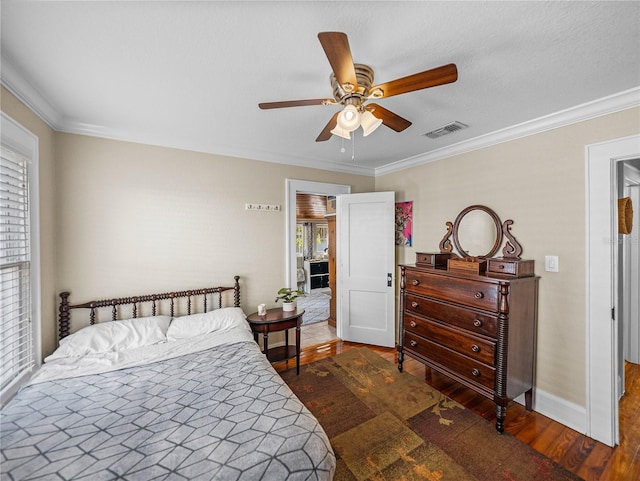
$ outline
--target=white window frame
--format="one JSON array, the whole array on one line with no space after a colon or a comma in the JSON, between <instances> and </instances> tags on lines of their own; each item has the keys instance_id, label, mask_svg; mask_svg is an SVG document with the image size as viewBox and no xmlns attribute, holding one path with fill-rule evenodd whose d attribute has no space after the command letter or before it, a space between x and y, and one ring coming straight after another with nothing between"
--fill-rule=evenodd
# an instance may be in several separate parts
<instances>
[{"instance_id":1,"label":"white window frame","mask_svg":"<svg viewBox=\"0 0 640 481\"><path fill-rule=\"evenodd\" d=\"M41 304L40 281L39 186L39 142L37 137L3 112L0 112L0 142L2 146L24 157L29 159L28 174L29 185L30 231L30 290L31 300L33 368L12 381L0 394L0 405L4 405L29 378L34 371L40 366L42 361L41 348Z\"/></svg>"}]
</instances>

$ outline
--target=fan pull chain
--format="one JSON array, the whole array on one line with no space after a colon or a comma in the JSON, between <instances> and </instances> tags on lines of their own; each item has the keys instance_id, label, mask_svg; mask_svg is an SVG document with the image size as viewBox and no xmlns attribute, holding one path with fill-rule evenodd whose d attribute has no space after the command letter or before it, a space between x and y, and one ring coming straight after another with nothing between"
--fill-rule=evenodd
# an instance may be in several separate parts
<instances>
[{"instance_id":1,"label":"fan pull chain","mask_svg":"<svg viewBox=\"0 0 640 481\"><path fill-rule=\"evenodd\" d=\"M341 139L342 143L340 151L341 153L345 153L346 150L344 144L344 138Z\"/></svg>"},{"instance_id":2,"label":"fan pull chain","mask_svg":"<svg viewBox=\"0 0 640 481\"><path fill-rule=\"evenodd\" d=\"M355 140L356 136L354 131L353 133L352 142L352 161L356 162L355 161Z\"/></svg>"}]
</instances>

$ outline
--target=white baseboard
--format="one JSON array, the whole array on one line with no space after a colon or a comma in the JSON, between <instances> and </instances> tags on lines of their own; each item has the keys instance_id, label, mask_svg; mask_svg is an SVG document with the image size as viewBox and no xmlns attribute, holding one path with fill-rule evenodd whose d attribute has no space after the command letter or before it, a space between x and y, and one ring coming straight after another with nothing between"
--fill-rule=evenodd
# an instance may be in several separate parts
<instances>
[{"instance_id":1,"label":"white baseboard","mask_svg":"<svg viewBox=\"0 0 640 481\"><path fill-rule=\"evenodd\" d=\"M539 389L534 389L533 410L550 418L582 434L586 434L586 408L551 394ZM523 405L525 404L524 395L522 395L513 400Z\"/></svg>"}]
</instances>

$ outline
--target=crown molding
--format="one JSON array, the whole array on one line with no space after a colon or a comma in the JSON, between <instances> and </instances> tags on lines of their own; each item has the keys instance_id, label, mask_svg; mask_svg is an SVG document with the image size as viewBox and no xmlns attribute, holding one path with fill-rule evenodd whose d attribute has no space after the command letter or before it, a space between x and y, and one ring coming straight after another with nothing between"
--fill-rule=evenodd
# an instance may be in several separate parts
<instances>
[{"instance_id":1,"label":"crown molding","mask_svg":"<svg viewBox=\"0 0 640 481\"><path fill-rule=\"evenodd\" d=\"M348 163L329 162L325 160L313 159L302 159L297 155L286 156L264 151L260 152L252 151L253 157L246 157L249 150L236 147L213 145L205 143L185 145L178 143L168 143L166 138L159 139L153 136L140 136L132 137L130 133L102 126L69 121L62 118L48 101L14 69L11 63L3 60L0 75L0 83L19 100L38 116L51 128L56 131L97 137L109 139L199 152L218 155L249 159L302 167L373 177L375 173L375 168Z\"/></svg>"},{"instance_id":2,"label":"crown molding","mask_svg":"<svg viewBox=\"0 0 640 481\"><path fill-rule=\"evenodd\" d=\"M0 84L3 86L31 110L50 127L55 130L59 130L61 124L61 120L60 116L50 103L40 94L40 92L29 83L25 81L21 75L16 71L11 62L6 61L3 57L2 62L2 67L0 77Z\"/></svg>"},{"instance_id":3,"label":"crown molding","mask_svg":"<svg viewBox=\"0 0 640 481\"><path fill-rule=\"evenodd\" d=\"M439 149L400 160L377 168L313 159L302 159L298 156L285 156L268 152L252 152L252 159L262 161L351 174L377 177L404 170L424 164L488 147L627 109L640 106L640 86L631 89L503 129ZM160 140L152 136L131 138L130 133L108 129L101 126L69 122L64 120L34 87L24 81L9 62L3 62L0 83L29 108L54 130L64 132L159 146L241 158L247 158L247 150L235 147L202 144L198 145L188 145L168 144L165 139Z\"/></svg>"},{"instance_id":4,"label":"crown molding","mask_svg":"<svg viewBox=\"0 0 640 481\"><path fill-rule=\"evenodd\" d=\"M198 152L214 155L231 157L266 162L351 174L373 177L375 173L375 168L349 163L332 162L322 159L301 158L297 155L285 155L278 153L257 150L252 148L225 146L219 144L211 145L207 141L187 144L164 138L160 139L153 135L137 135L133 138L128 132L105 128L96 125L76 123L56 130L62 132L91 136L113 140ZM248 152L253 156L248 158Z\"/></svg>"},{"instance_id":5,"label":"crown molding","mask_svg":"<svg viewBox=\"0 0 640 481\"><path fill-rule=\"evenodd\" d=\"M631 89L535 119L439 149L398 161L375 169L375 177L396 172L431 162L466 153L565 126L635 107L640 106L640 86Z\"/></svg>"}]
</instances>

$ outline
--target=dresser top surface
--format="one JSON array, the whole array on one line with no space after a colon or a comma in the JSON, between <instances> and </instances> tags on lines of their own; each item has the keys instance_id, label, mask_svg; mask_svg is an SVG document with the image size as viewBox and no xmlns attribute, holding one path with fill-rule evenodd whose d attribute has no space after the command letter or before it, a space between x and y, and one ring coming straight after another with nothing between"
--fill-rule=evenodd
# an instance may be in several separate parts
<instances>
[{"instance_id":1,"label":"dresser top surface","mask_svg":"<svg viewBox=\"0 0 640 481\"><path fill-rule=\"evenodd\" d=\"M471 273L463 272L456 272L448 270L444 268L417 266L414 264L400 264L400 268L406 268L430 275L480 281L484 282L501 283L532 282L530 280L537 280L541 278L535 275L524 277L517 277L495 273L484 272L476 275Z\"/></svg>"}]
</instances>

